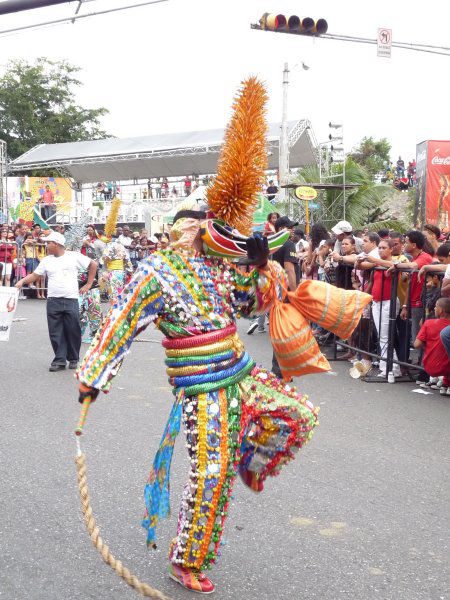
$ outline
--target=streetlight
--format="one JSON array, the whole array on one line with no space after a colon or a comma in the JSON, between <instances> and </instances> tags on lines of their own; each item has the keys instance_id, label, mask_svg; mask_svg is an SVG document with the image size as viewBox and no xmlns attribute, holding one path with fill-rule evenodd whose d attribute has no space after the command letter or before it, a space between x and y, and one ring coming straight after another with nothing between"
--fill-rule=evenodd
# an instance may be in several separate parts
<instances>
[{"instance_id":1,"label":"streetlight","mask_svg":"<svg viewBox=\"0 0 450 600\"><path fill-rule=\"evenodd\" d=\"M288 63L285 63L283 73L283 102L281 128L279 147L279 187L280 185L282 191L280 195L283 201L286 200L286 188L281 187L289 182L289 152L288 129L287 109L288 105L288 86L289 82L288 77L289 72ZM306 71L311 68L303 62L301 62L302 69ZM293 68L298 67L300 63L296 63Z\"/></svg>"}]
</instances>

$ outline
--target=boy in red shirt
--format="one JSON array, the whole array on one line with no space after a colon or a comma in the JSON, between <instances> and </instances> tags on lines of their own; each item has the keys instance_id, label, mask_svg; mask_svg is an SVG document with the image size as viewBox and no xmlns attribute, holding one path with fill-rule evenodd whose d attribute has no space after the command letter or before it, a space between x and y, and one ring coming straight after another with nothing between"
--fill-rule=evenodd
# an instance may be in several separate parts
<instances>
[{"instance_id":1,"label":"boy in red shirt","mask_svg":"<svg viewBox=\"0 0 450 600\"><path fill-rule=\"evenodd\" d=\"M432 377L443 376L443 383L439 393L450 396L450 360L440 338L440 334L443 329L450 325L450 298L441 298L437 300L435 311L436 319L431 319L426 321L421 328L414 343L414 347L418 349L424 347L424 353L423 364L426 372Z\"/></svg>"}]
</instances>

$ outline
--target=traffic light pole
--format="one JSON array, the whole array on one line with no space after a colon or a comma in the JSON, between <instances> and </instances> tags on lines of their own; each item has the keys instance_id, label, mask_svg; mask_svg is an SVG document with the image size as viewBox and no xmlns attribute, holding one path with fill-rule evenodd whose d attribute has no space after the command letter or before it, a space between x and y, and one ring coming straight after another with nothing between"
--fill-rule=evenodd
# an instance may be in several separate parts
<instances>
[{"instance_id":1,"label":"traffic light pole","mask_svg":"<svg viewBox=\"0 0 450 600\"><path fill-rule=\"evenodd\" d=\"M276 33L284 33L290 35L297 35L311 37L318 37L322 39L326 39L338 41L359 43L375 45L377 44L378 40L373 38L366 38L351 36L324 33L312 35L301 31L292 31L282 28L274 29L270 29L263 27L259 24L251 24L251 28L254 29L264 31L270 31ZM450 47L438 46L427 44L421 44L405 42L396 42L392 41L391 46L402 49L441 55L450 56Z\"/></svg>"},{"instance_id":2,"label":"traffic light pole","mask_svg":"<svg viewBox=\"0 0 450 600\"><path fill-rule=\"evenodd\" d=\"M289 85L288 76L289 74L288 63L285 62L283 74L283 98L282 117L280 137L279 150L279 186L283 186L289 183L289 158L288 135L287 107L288 101L288 83ZM281 200L286 201L286 188L281 187Z\"/></svg>"}]
</instances>

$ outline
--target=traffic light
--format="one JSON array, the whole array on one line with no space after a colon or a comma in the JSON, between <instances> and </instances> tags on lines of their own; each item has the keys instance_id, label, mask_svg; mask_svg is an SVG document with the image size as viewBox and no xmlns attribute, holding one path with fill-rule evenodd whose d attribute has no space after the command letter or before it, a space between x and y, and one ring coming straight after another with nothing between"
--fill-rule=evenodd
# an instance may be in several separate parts
<instances>
[{"instance_id":1,"label":"traffic light","mask_svg":"<svg viewBox=\"0 0 450 600\"><path fill-rule=\"evenodd\" d=\"M324 34L327 32L328 26L327 21L322 18L315 21L309 17L300 17L296 15L287 16L282 14L276 14L264 13L259 22L260 28L263 30L275 31L300 35L306 35L319 36Z\"/></svg>"}]
</instances>

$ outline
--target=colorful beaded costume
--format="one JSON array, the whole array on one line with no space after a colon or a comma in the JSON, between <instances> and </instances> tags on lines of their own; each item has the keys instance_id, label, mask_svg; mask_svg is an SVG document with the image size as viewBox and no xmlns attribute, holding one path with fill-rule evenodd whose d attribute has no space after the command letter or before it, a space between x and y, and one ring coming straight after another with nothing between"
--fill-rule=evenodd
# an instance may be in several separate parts
<instances>
[{"instance_id":1,"label":"colorful beaded costume","mask_svg":"<svg viewBox=\"0 0 450 600\"><path fill-rule=\"evenodd\" d=\"M156 523L169 512L169 474L174 441L183 420L186 431L191 468L181 505L177 537L171 550L171 560L186 567L202 569L215 561L232 486L238 470L245 483L255 491L260 491L267 476L277 474L280 469L309 438L317 421L317 412L306 398L300 396L270 373L257 367L245 351L236 333L234 322L237 313L250 316L259 309L258 300L268 281L257 270L245 275L225 260L169 251L154 254L141 263L133 279L117 300L85 357L77 375L81 382L91 387L107 391L135 337L152 322L168 336L165 341L167 372L174 388L175 402L150 474L145 493L147 513L143 523L148 530L148 544L154 543Z\"/></svg>"}]
</instances>

